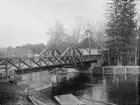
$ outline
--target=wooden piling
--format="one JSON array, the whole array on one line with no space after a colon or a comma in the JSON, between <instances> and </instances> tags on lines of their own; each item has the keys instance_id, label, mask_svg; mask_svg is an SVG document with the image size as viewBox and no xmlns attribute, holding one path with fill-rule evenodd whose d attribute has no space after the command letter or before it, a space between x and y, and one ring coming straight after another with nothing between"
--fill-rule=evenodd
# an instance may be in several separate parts
<instances>
[{"instance_id":1,"label":"wooden piling","mask_svg":"<svg viewBox=\"0 0 140 105\"><path fill-rule=\"evenodd\" d=\"M5 66L6 78L8 77L8 67L6 63Z\"/></svg>"},{"instance_id":2,"label":"wooden piling","mask_svg":"<svg viewBox=\"0 0 140 105\"><path fill-rule=\"evenodd\" d=\"M115 74L115 67L113 70L114 76Z\"/></svg>"},{"instance_id":3,"label":"wooden piling","mask_svg":"<svg viewBox=\"0 0 140 105\"><path fill-rule=\"evenodd\" d=\"M126 74L126 66L125 68L125 76Z\"/></svg>"},{"instance_id":4,"label":"wooden piling","mask_svg":"<svg viewBox=\"0 0 140 105\"><path fill-rule=\"evenodd\" d=\"M103 70L103 76L104 74L104 67L102 68Z\"/></svg>"}]
</instances>

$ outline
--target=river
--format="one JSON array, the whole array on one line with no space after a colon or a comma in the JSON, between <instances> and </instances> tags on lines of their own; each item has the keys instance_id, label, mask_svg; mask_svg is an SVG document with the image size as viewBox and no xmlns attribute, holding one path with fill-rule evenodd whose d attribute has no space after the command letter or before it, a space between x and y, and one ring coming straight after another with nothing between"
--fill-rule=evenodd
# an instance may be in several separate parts
<instances>
[{"instance_id":1,"label":"river","mask_svg":"<svg viewBox=\"0 0 140 105\"><path fill-rule=\"evenodd\" d=\"M53 83L53 87L49 89L42 90L41 92L51 99L54 105L59 105L57 102L54 98L54 96L66 94L72 94L77 97L87 105L107 105L111 104L122 105L138 105L139 103L139 79L139 75L115 75L95 75L91 73L85 73L73 72L69 72L66 74L53 74L51 78Z\"/></svg>"}]
</instances>

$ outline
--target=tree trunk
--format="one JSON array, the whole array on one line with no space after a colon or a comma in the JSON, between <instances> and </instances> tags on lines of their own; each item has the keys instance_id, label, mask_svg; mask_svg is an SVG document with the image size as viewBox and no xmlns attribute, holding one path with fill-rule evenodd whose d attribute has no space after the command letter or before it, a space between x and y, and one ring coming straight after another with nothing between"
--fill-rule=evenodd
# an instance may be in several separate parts
<instances>
[{"instance_id":1,"label":"tree trunk","mask_svg":"<svg viewBox=\"0 0 140 105\"><path fill-rule=\"evenodd\" d=\"M122 64L122 56L118 56L118 66L121 66Z\"/></svg>"},{"instance_id":2,"label":"tree trunk","mask_svg":"<svg viewBox=\"0 0 140 105\"><path fill-rule=\"evenodd\" d=\"M135 67L137 64L137 46L135 46Z\"/></svg>"}]
</instances>

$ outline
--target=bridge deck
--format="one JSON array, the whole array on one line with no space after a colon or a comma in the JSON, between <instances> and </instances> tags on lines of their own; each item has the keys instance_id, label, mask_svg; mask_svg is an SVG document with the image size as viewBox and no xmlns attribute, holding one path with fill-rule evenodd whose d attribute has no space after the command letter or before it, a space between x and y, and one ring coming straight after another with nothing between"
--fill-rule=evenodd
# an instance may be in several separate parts
<instances>
[{"instance_id":1,"label":"bridge deck","mask_svg":"<svg viewBox=\"0 0 140 105\"><path fill-rule=\"evenodd\" d=\"M70 65L77 65L78 63L80 64L93 62L97 62L97 61L102 59L102 56L100 55L82 55L78 56L60 56L44 57L32 57L28 58L30 57L18 58L0 58L0 67L1 71L3 69L7 72L11 70L15 70L18 73L22 73L30 70L35 71L37 69L46 69L52 67L60 67Z\"/></svg>"}]
</instances>

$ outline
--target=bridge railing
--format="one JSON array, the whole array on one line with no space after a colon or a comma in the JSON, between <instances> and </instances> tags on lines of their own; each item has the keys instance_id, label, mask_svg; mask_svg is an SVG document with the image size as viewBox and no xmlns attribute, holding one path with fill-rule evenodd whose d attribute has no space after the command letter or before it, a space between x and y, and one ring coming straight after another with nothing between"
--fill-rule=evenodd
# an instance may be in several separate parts
<instances>
[{"instance_id":1,"label":"bridge railing","mask_svg":"<svg viewBox=\"0 0 140 105\"><path fill-rule=\"evenodd\" d=\"M48 56L42 57L16 57L4 58L0 58L0 65L6 65L5 68L6 66L6 70L12 69L13 70L18 70L16 71L26 69L38 68L47 67L66 65L80 63L88 62L92 62L97 61L102 59L102 55L80 55L78 56L56 56L46 57Z\"/></svg>"}]
</instances>

